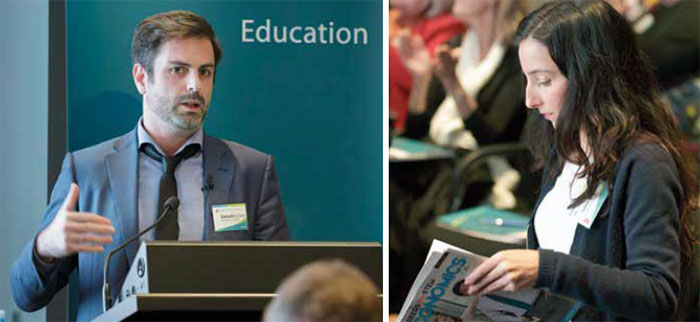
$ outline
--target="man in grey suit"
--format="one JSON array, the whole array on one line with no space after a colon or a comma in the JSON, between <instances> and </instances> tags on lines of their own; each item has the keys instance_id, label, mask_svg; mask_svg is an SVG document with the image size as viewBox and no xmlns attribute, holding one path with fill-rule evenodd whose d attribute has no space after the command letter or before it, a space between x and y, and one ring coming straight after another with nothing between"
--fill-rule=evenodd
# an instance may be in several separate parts
<instances>
[{"instance_id":1,"label":"man in grey suit","mask_svg":"<svg viewBox=\"0 0 700 322\"><path fill-rule=\"evenodd\" d=\"M201 128L212 97L216 68L222 54L212 28L205 19L191 12L172 11L145 18L136 28L132 42L133 80L143 99L143 115L134 130L125 135L82 150L67 154L38 233L27 245L13 266L11 280L14 299L20 308L31 311L44 307L59 290L67 284L70 273L78 268L80 284L77 320L89 320L102 313L102 272L107 253L154 222L164 210L164 200L175 195L180 199L179 207L164 217L154 231L141 239L184 240L289 240L290 236L280 195L277 176L272 157L245 146L206 135ZM109 272L112 298L116 298L139 245L133 243L113 257Z\"/></svg>"}]
</instances>

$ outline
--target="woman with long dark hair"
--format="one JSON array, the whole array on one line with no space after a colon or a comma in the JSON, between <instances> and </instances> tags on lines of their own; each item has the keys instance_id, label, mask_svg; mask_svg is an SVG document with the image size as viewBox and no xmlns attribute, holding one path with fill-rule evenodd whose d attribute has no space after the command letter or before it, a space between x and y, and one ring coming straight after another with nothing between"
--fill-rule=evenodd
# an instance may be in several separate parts
<instances>
[{"instance_id":1,"label":"woman with long dark hair","mask_svg":"<svg viewBox=\"0 0 700 322\"><path fill-rule=\"evenodd\" d=\"M690 285L682 282L691 260L690 220L698 201L698 186L693 164L682 154L680 138L673 123L671 111L660 99L649 64L636 46L633 33L624 19L607 3L597 1L578 4L567 2L548 3L525 18L518 27L516 40L522 71L528 81L525 92L527 106L530 110L527 133L538 167L545 167L542 189L528 228L528 250L508 250L497 253L467 276L462 290L470 294L482 294L500 290L516 290L529 287L541 287L585 304L575 320L618 319L668 320L677 311L680 294L689 294Z\"/></svg>"}]
</instances>

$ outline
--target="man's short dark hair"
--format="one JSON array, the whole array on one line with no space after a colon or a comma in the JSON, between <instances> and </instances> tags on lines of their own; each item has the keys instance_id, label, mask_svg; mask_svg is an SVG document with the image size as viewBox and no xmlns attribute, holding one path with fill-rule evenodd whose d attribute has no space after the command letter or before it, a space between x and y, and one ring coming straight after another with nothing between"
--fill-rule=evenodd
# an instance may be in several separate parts
<instances>
[{"instance_id":1,"label":"man's short dark hair","mask_svg":"<svg viewBox=\"0 0 700 322\"><path fill-rule=\"evenodd\" d=\"M169 11L148 17L140 22L136 28L132 40L132 45L131 54L133 63L142 65L149 76L153 74L153 64L161 45L172 39L193 37L198 38L206 38L210 40L214 51L215 61L217 65L222 56L222 51L219 43L210 24L202 17L192 12L186 11Z\"/></svg>"},{"instance_id":2,"label":"man's short dark hair","mask_svg":"<svg viewBox=\"0 0 700 322\"><path fill-rule=\"evenodd\" d=\"M340 260L322 260L304 266L296 271L278 287L276 297L265 310L263 321L382 321L382 302L378 295L379 291L375 283L357 268Z\"/></svg>"}]
</instances>

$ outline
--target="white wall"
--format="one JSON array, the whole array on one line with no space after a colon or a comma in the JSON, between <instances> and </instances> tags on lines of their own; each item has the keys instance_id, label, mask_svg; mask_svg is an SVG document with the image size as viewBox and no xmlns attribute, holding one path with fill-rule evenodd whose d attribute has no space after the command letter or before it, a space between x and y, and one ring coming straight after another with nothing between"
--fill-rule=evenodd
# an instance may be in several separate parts
<instances>
[{"instance_id":1,"label":"white wall","mask_svg":"<svg viewBox=\"0 0 700 322\"><path fill-rule=\"evenodd\" d=\"M10 270L13 262L26 242L31 239L40 222L47 200L47 182L48 70L48 0L19 1L15 0L0 0L0 308L6 311L6 321L33 321L45 319L45 309L32 313L26 313L19 310L14 303L10 287Z\"/></svg>"}]
</instances>

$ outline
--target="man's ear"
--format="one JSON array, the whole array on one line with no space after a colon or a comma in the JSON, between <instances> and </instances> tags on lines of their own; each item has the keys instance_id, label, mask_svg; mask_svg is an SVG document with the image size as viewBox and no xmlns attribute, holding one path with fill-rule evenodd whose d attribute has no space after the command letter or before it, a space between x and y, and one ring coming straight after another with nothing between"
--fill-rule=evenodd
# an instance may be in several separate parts
<instances>
[{"instance_id":1,"label":"man's ear","mask_svg":"<svg viewBox=\"0 0 700 322\"><path fill-rule=\"evenodd\" d=\"M146 84L148 81L148 76L145 69L142 65L138 64L134 64L132 72L133 79L138 91L141 95L145 95L147 92L147 88Z\"/></svg>"}]
</instances>

